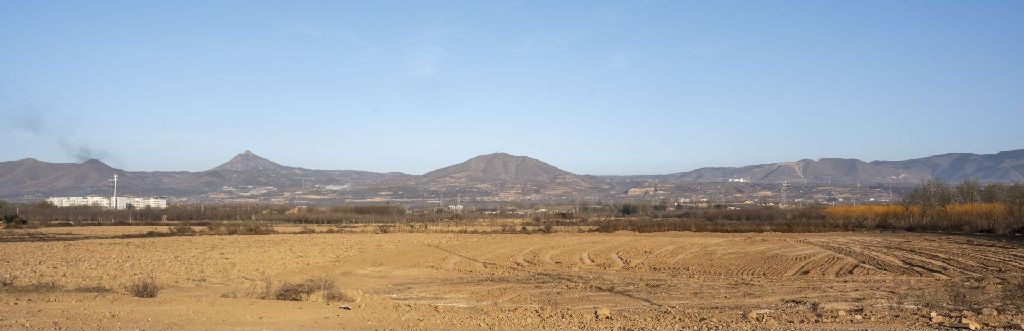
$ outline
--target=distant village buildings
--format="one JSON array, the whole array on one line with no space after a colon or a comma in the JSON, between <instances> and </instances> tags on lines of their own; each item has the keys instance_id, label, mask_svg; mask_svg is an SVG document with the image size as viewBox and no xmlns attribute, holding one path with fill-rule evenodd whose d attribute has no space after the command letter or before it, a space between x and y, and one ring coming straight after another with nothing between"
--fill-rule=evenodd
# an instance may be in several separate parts
<instances>
[{"instance_id":1,"label":"distant village buildings","mask_svg":"<svg viewBox=\"0 0 1024 331\"><path fill-rule=\"evenodd\" d=\"M163 209L167 207L167 201L166 197L150 197L146 198L138 197L116 197L116 207L113 202L114 198L110 197L89 196L85 197L49 197L46 201L58 207L89 206L100 207L109 209L112 208L120 210L123 209L142 209L146 208Z\"/></svg>"}]
</instances>

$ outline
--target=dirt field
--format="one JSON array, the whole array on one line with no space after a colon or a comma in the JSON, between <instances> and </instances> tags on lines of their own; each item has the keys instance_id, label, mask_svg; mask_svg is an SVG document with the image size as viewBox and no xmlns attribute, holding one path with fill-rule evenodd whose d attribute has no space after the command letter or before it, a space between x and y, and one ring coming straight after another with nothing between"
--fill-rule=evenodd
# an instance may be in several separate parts
<instances>
[{"instance_id":1,"label":"dirt field","mask_svg":"<svg viewBox=\"0 0 1024 331\"><path fill-rule=\"evenodd\" d=\"M858 330L929 329L952 327L1021 328L1020 298L1009 296L1015 279L1024 275L1024 244L976 237L902 234L779 234L617 233L603 234L464 235L456 234L283 234L259 236L208 236L0 243L0 277L9 281L0 294L0 329L662 329L841 329ZM283 301L257 298L261 288L311 278L335 280L345 299L329 303L311 296L307 301ZM142 278L153 279L164 288L156 298L136 298L126 294L125 285ZM60 233L86 232L95 236L101 228L60 228Z\"/></svg>"}]
</instances>

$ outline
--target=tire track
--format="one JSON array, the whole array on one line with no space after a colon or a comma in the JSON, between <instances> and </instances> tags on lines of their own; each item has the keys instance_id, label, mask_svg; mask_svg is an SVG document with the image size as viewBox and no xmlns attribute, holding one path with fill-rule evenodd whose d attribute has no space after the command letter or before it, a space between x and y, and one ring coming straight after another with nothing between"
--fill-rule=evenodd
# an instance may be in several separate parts
<instances>
[{"instance_id":1,"label":"tire track","mask_svg":"<svg viewBox=\"0 0 1024 331\"><path fill-rule=\"evenodd\" d=\"M908 276L922 276L928 272L915 269L900 262L882 258L869 253L864 252L836 244L826 243L820 243L808 240L799 240L796 242L817 247L843 257L848 258L861 264L869 265L878 270L895 275Z\"/></svg>"}]
</instances>

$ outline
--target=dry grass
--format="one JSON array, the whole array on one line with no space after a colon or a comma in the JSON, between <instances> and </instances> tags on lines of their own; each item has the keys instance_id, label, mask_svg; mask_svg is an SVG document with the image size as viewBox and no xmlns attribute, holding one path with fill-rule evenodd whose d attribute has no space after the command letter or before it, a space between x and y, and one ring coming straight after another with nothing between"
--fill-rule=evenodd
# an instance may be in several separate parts
<instances>
[{"instance_id":1,"label":"dry grass","mask_svg":"<svg viewBox=\"0 0 1024 331\"><path fill-rule=\"evenodd\" d=\"M259 235L272 234L277 232L267 223L233 222L225 222L208 225L204 233L214 235Z\"/></svg>"},{"instance_id":2,"label":"dry grass","mask_svg":"<svg viewBox=\"0 0 1024 331\"><path fill-rule=\"evenodd\" d=\"M168 233L174 235L197 235L198 233L192 226L186 225L180 225L167 228Z\"/></svg>"},{"instance_id":3,"label":"dry grass","mask_svg":"<svg viewBox=\"0 0 1024 331\"><path fill-rule=\"evenodd\" d=\"M324 300L329 303L334 302L353 302L354 300L353 298L348 296L343 293L335 291L331 291L333 292L328 292L324 294Z\"/></svg>"},{"instance_id":4,"label":"dry grass","mask_svg":"<svg viewBox=\"0 0 1024 331\"><path fill-rule=\"evenodd\" d=\"M275 288L269 279L263 281L262 286L254 285L245 291L244 296L268 300L297 301L316 301L321 300L327 302L344 302L353 300L341 292L334 281L326 278L319 277L315 278L310 278L297 283L285 282ZM237 298L238 294L234 292L229 292L221 295L224 298Z\"/></svg>"},{"instance_id":5,"label":"dry grass","mask_svg":"<svg viewBox=\"0 0 1024 331\"><path fill-rule=\"evenodd\" d=\"M97 285L93 286L88 286L71 288L66 290L67 292L82 293L115 293L115 291L109 288L102 286Z\"/></svg>"},{"instance_id":6,"label":"dry grass","mask_svg":"<svg viewBox=\"0 0 1024 331\"><path fill-rule=\"evenodd\" d=\"M888 221L908 218L912 216L920 214L920 207L912 207L908 208L897 205L856 205L852 206L831 206L824 209L824 213L827 219L834 220L869 220L873 221L882 220L888 220Z\"/></svg>"},{"instance_id":7,"label":"dry grass","mask_svg":"<svg viewBox=\"0 0 1024 331\"><path fill-rule=\"evenodd\" d=\"M131 295L138 298L155 298L158 294L160 292L161 288L156 282L150 279L140 279L131 283L126 286L126 291Z\"/></svg>"},{"instance_id":8,"label":"dry grass","mask_svg":"<svg viewBox=\"0 0 1024 331\"><path fill-rule=\"evenodd\" d=\"M114 291L106 287L98 285L81 287L68 288L52 282L37 282L25 284L17 284L14 276L7 276L0 278L0 293L36 293L59 292L82 293L113 293Z\"/></svg>"},{"instance_id":9,"label":"dry grass","mask_svg":"<svg viewBox=\"0 0 1024 331\"><path fill-rule=\"evenodd\" d=\"M298 283L291 283L285 282L272 292L272 298L276 300L293 301L305 301L312 295L317 292L326 293L334 293L337 289L335 282L324 278L311 278Z\"/></svg>"},{"instance_id":10,"label":"dry grass","mask_svg":"<svg viewBox=\"0 0 1024 331\"><path fill-rule=\"evenodd\" d=\"M884 205L832 206L823 210L827 221L862 221L864 227L895 227L910 230L918 229L931 230L1007 234L1018 233L1022 230L1020 221L1015 221L1008 204L1001 203L955 203L927 208L922 206Z\"/></svg>"},{"instance_id":11,"label":"dry grass","mask_svg":"<svg viewBox=\"0 0 1024 331\"><path fill-rule=\"evenodd\" d=\"M0 292L17 293L33 293L56 292L64 290L62 287L54 283L48 282L43 282L41 283L20 284L6 283L8 284L0 288Z\"/></svg>"}]
</instances>

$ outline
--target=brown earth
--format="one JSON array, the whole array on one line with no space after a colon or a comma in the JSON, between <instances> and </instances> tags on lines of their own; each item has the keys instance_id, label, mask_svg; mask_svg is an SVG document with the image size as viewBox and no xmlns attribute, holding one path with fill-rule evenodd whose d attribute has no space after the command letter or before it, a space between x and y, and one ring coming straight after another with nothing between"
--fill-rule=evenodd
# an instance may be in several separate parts
<instances>
[{"instance_id":1,"label":"brown earth","mask_svg":"<svg viewBox=\"0 0 1024 331\"><path fill-rule=\"evenodd\" d=\"M636 329L828 329L877 330L958 327L1021 328L1020 299L1005 295L1024 273L1024 244L980 237L904 234L738 234L658 233L488 235L400 234L284 234L257 236L208 236L0 243L0 277L9 283L0 291L0 329ZM263 287L321 277L337 282L345 299L329 303L312 296L306 301L281 301L257 298ZM138 279L153 279L164 288L155 299L136 298L126 294L126 285ZM60 228L65 234L82 228Z\"/></svg>"}]
</instances>

